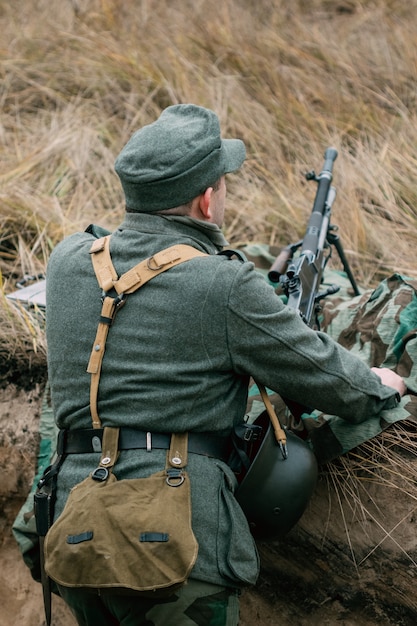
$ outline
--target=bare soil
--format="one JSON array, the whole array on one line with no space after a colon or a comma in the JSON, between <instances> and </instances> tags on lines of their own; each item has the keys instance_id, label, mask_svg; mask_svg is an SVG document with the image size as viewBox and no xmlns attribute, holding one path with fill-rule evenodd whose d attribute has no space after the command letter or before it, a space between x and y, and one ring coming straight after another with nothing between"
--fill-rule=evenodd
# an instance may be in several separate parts
<instances>
[{"instance_id":1,"label":"bare soil","mask_svg":"<svg viewBox=\"0 0 417 626\"><path fill-rule=\"evenodd\" d=\"M324 467L315 492L307 511L299 523L283 541L259 544L262 566L261 574L257 585L244 593L241 602L241 626L265 625L298 626L372 626L376 624L390 626L414 626L417 622L417 545L415 515L416 503L396 486L391 489L377 480L366 487L367 508L358 510L357 503L341 502L340 493L333 489ZM0 519L0 626L42 626L44 622L41 586L33 580L23 561L11 531L12 523L32 485L37 448L41 385L29 391L10 384L0 391L0 504L2 513ZM62 601L53 596L53 626L75 626L75 621Z\"/></svg>"}]
</instances>

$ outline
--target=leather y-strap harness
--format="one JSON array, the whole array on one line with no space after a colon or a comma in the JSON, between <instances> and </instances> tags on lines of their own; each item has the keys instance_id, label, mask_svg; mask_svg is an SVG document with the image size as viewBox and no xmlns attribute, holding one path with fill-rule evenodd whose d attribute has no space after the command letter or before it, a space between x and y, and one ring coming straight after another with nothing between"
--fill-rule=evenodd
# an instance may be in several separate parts
<instances>
[{"instance_id":1,"label":"leather y-strap harness","mask_svg":"<svg viewBox=\"0 0 417 626\"><path fill-rule=\"evenodd\" d=\"M102 290L102 308L98 326L87 369L91 375L90 392L90 406L93 430L95 429L101 438L102 432L97 403L99 383L107 336L118 310L124 305L127 296L135 291L157 275L179 264L199 256L207 256L207 254L197 250L191 246L183 244L174 245L161 251L139 263L119 277L112 263L110 252L110 234L94 241L90 249L94 270L99 284ZM224 438L214 437L212 444L206 436L207 446L202 446L200 434L196 433L195 438L191 432L190 451L223 458L225 451L228 455L228 447L224 445ZM284 459L287 455L285 432L282 428L264 386L256 382L259 389L275 433L276 439L283 453ZM80 435L75 432L68 431L73 437L74 452L83 450L92 451L90 442L97 438L91 437L86 431L82 433L82 441L79 441ZM131 447L144 447L143 442L139 441L136 431L126 446L127 450ZM68 441L68 446L62 444L62 450L69 454L71 447ZM235 252L226 250L226 256L231 257ZM158 445L166 447L165 440ZM99 450L102 442L98 441ZM110 295L112 291L118 295ZM127 438L126 432L123 438Z\"/></svg>"},{"instance_id":2,"label":"leather y-strap harness","mask_svg":"<svg viewBox=\"0 0 417 626\"><path fill-rule=\"evenodd\" d=\"M113 265L110 254L110 235L95 241L91 247L90 252L96 276L103 293L102 298L102 309L97 331L88 365L87 372L91 374L90 395L90 403L93 428L101 428L101 423L98 413L97 400L99 383L107 336L117 312L125 302L126 296L132 293L159 274L179 264L198 256L207 256L206 254L197 250L191 246L180 244L172 246L163 250L139 263L125 273L119 278ZM112 290L116 292L116 296L109 295Z\"/></svg>"}]
</instances>

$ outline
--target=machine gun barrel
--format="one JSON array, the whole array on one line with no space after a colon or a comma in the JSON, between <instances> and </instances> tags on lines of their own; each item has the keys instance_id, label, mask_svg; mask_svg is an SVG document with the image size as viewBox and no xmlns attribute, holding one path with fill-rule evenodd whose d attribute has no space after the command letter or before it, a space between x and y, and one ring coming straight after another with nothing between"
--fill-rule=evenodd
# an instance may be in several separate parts
<instances>
[{"instance_id":1,"label":"machine gun barrel","mask_svg":"<svg viewBox=\"0 0 417 626\"><path fill-rule=\"evenodd\" d=\"M287 246L278 256L268 275L271 281L275 282L280 281L288 298L288 305L298 311L304 321L311 326L315 323L316 305L318 301L318 293L328 256L325 251L330 247L327 240L330 224L331 207L336 196L336 189L331 185L333 165L338 153L335 148L328 148L324 156L325 160L323 168L318 176L313 172L306 174L307 179L316 181L318 185L312 210L303 240L291 246ZM293 255L296 249L300 249L299 255L294 259ZM287 267L285 272L284 263Z\"/></svg>"}]
</instances>

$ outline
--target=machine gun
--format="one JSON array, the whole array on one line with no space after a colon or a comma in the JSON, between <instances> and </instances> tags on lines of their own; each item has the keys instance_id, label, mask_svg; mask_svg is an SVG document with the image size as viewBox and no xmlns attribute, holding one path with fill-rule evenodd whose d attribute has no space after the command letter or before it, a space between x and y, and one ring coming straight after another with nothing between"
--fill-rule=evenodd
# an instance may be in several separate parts
<instances>
[{"instance_id":1,"label":"machine gun","mask_svg":"<svg viewBox=\"0 0 417 626\"><path fill-rule=\"evenodd\" d=\"M284 293L288 298L288 305L297 311L306 324L315 329L319 329L318 313L320 309L320 303L326 296L336 293L340 288L335 285L330 285L325 291L320 292L324 270L332 254L332 248L336 248L344 270L350 282L355 296L360 293L347 260L339 237L336 233L337 227L330 223L332 206L336 196L336 189L331 184L333 176L333 166L338 154L336 148L329 148L325 151L323 168L318 176L314 171L306 173L306 179L315 181L318 185L316 195L304 238L300 241L286 246L277 257L271 267L267 277L271 282L280 284ZM299 254L294 256L299 249Z\"/></svg>"},{"instance_id":2,"label":"machine gun","mask_svg":"<svg viewBox=\"0 0 417 626\"><path fill-rule=\"evenodd\" d=\"M316 330L320 329L319 318L318 314L321 308L321 301L326 297L337 292L341 288L333 284L323 291L320 291L326 266L332 254L333 247L336 248L344 270L349 280L355 296L360 293L347 260L339 237L336 233L337 227L331 224L331 209L336 196L336 189L331 184L333 176L333 166L338 154L336 148L329 148L325 151L323 168L319 175L312 171L306 174L306 179L315 181L318 185L314 202L304 238L300 241L286 246L279 254L272 265L268 274L269 280L273 283L279 283L288 299L288 306L297 311L305 323ZM293 401L283 398L284 402L297 421L301 424L301 416L304 412L308 413L312 410Z\"/></svg>"}]
</instances>

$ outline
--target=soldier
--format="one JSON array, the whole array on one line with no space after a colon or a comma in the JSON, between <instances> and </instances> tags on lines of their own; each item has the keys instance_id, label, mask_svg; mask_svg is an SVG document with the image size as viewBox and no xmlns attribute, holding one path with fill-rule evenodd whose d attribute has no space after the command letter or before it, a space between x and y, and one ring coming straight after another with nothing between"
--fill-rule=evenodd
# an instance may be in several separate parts
<instances>
[{"instance_id":1,"label":"soldier","mask_svg":"<svg viewBox=\"0 0 417 626\"><path fill-rule=\"evenodd\" d=\"M153 433L188 432L201 435L202 449L210 433L226 438L243 421L250 377L289 399L303 402L322 411L360 422L396 404L406 389L402 379L388 369L372 370L322 332L312 331L285 305L249 262L234 261L218 254L227 244L221 231L225 211L226 175L239 169L245 160L245 146L239 139L221 139L218 116L206 108L187 104L168 107L155 122L138 130L121 151L115 164L126 198L126 217L110 239L111 258L119 276L141 261L172 245L187 244L209 256L198 256L163 273L129 296L108 336L98 392L98 404L102 425ZM258 553L244 514L234 496L236 477L219 452L219 458L190 450L188 462L192 499L192 527L200 549L187 584L163 602L118 594L117 588L106 594L62 586L59 591L82 626L209 625L237 626L239 617L238 595L245 586L255 584L258 574ZM96 235L94 227L66 238L52 253L47 272L47 332L49 377L56 422L60 429L81 432L91 427L90 400L90 376L86 371L100 313L100 295L89 252ZM117 478L139 478L164 468L166 451L151 446L121 450L117 465ZM97 466L97 453L83 451L68 453L58 475L56 517L61 513L71 489Z\"/></svg>"}]
</instances>

